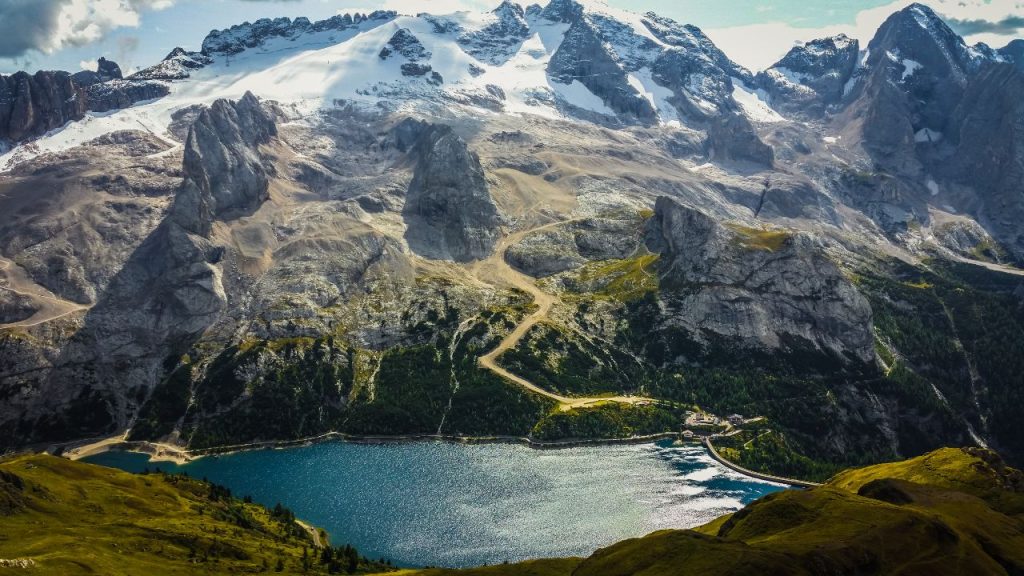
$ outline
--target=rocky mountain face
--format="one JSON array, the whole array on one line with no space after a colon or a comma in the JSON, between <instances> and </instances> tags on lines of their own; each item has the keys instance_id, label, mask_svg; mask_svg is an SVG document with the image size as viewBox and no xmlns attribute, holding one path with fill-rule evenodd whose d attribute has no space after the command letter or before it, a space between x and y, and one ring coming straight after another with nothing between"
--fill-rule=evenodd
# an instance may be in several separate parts
<instances>
[{"instance_id":1,"label":"rocky mountain face","mask_svg":"<svg viewBox=\"0 0 1024 576\"><path fill-rule=\"evenodd\" d=\"M913 5L891 16L882 26L867 47L868 53L865 63L868 71L857 89L861 94L862 105L866 107L863 129L864 142L879 163L901 170L913 170L915 142L923 135L946 134L955 127L946 125L969 80L980 64L975 55L957 35L930 9L921 5Z\"/></svg>"},{"instance_id":2,"label":"rocky mountain face","mask_svg":"<svg viewBox=\"0 0 1024 576\"><path fill-rule=\"evenodd\" d=\"M136 102L161 97L168 93L168 87L157 83L124 81L120 69L116 63L100 58L98 72L85 71L74 74L41 71L33 75L22 72L6 77L0 76L0 141L19 142L61 127L69 122L81 119L87 111L104 112L130 106Z\"/></svg>"},{"instance_id":3,"label":"rocky mountain face","mask_svg":"<svg viewBox=\"0 0 1024 576\"><path fill-rule=\"evenodd\" d=\"M66 72L41 72L32 75L22 72L6 77L0 77L0 138L16 142L31 136L35 136L59 127L71 120L81 118L85 112L87 103L81 90Z\"/></svg>"},{"instance_id":4,"label":"rocky mountain face","mask_svg":"<svg viewBox=\"0 0 1024 576\"><path fill-rule=\"evenodd\" d=\"M775 348L799 341L840 356L848 354L863 362L870 362L874 355L870 305L810 236L778 230L724 226L708 215L666 197L659 197L647 233L647 248L661 255L659 264L662 286L682 286L684 295L671 305L676 309L669 318L690 333L711 332L720 336L749 342L751 347L766 346Z\"/></svg>"},{"instance_id":5,"label":"rocky mountain face","mask_svg":"<svg viewBox=\"0 0 1024 576\"><path fill-rule=\"evenodd\" d=\"M1020 183L1024 177L1024 105L1012 95L1024 88L1024 71L1008 63L994 63L986 66L972 82L952 115L951 124L960 128L950 134L950 140L955 141L955 152L946 160L937 163L936 171L964 186L972 186L978 190L983 201L979 214L989 224L993 234L998 237L1016 254L1024 254L1024 235L1019 226L1020 219L1024 214L1024 202L1020 194Z\"/></svg>"},{"instance_id":6,"label":"rocky mountain face","mask_svg":"<svg viewBox=\"0 0 1024 576\"><path fill-rule=\"evenodd\" d=\"M1006 47L999 50L998 52L1003 58L1019 67L1024 67L1024 40L1019 39L1011 41Z\"/></svg>"},{"instance_id":7,"label":"rocky mountain face","mask_svg":"<svg viewBox=\"0 0 1024 576\"><path fill-rule=\"evenodd\" d=\"M449 259L460 262L484 259L491 254L499 237L497 233L501 220L489 190L478 156L469 150L465 141L446 126L406 124L399 127L399 149L406 148L406 142L411 134L416 134L414 143L409 149L410 154L417 158L413 177L407 193L403 214L407 227L406 239L412 250L421 255L435 259Z\"/></svg>"},{"instance_id":8,"label":"rocky mountain face","mask_svg":"<svg viewBox=\"0 0 1024 576\"><path fill-rule=\"evenodd\" d=\"M465 33L458 38L458 42L462 45L467 52L480 60L496 64L507 61L530 35L530 29L524 9L519 5L506 0L493 10L496 20L479 30Z\"/></svg>"},{"instance_id":9,"label":"rocky mountain face","mask_svg":"<svg viewBox=\"0 0 1024 576\"><path fill-rule=\"evenodd\" d=\"M208 236L215 219L226 219L253 212L268 198L269 174L257 147L268 142L277 134L276 123L261 107L260 103L250 92L236 103L221 99L201 112L192 125L185 143L183 169L184 181L169 216L189 233Z\"/></svg>"},{"instance_id":10,"label":"rocky mountain face","mask_svg":"<svg viewBox=\"0 0 1024 576\"><path fill-rule=\"evenodd\" d=\"M823 474L840 464L917 454L947 443L976 442L1021 458L1020 338L1021 258L1021 74L1012 44L999 51L964 44L932 10L914 4L889 18L873 39L828 38L801 45L757 76L733 62L696 27L574 0L554 0L541 7L504 2L491 12L408 16L386 11L310 20L262 20L210 33L199 53L176 48L161 62L124 79L107 60L92 74L19 74L1 80L0 131L12 146L0 156L0 447L120 432L198 447L339 431L359 434L550 435L573 429L551 421L552 407L574 397L619 396L634 431L679 419L665 405L762 415L773 434L738 450ZM640 395L663 401L646 408L627 404Z\"/></svg>"},{"instance_id":11,"label":"rocky mountain face","mask_svg":"<svg viewBox=\"0 0 1024 576\"><path fill-rule=\"evenodd\" d=\"M224 289L222 268L225 249L211 234L217 220L253 212L267 198L268 172L259 149L276 135L276 124L254 96L248 94L237 102L220 100L199 114L188 133L181 172L184 177L163 220L141 241L99 295L59 357L48 359L47 367L38 367L42 393L15 401L23 419L50 413L65 397L103 399L113 405L87 415L61 414L55 422L35 422L42 429L56 425L74 428L111 420L119 426L134 401L131 390L158 378L167 355L189 345L220 318L230 301Z\"/></svg>"},{"instance_id":12,"label":"rocky mountain face","mask_svg":"<svg viewBox=\"0 0 1024 576\"><path fill-rule=\"evenodd\" d=\"M846 93L860 58L860 46L858 41L841 34L834 37L815 40L791 49L783 59L757 76L757 82L766 91L773 102L777 102L781 110L792 114L822 116L826 109L841 102Z\"/></svg>"},{"instance_id":13,"label":"rocky mountain face","mask_svg":"<svg viewBox=\"0 0 1024 576\"><path fill-rule=\"evenodd\" d=\"M634 117L640 121L651 121L656 115L650 102L642 97L628 81L625 70L621 67L617 58L594 25L587 18L579 17L569 28L562 43L549 62L548 73L556 81L566 84L580 82L591 92L600 98L616 113Z\"/></svg>"},{"instance_id":14,"label":"rocky mountain face","mask_svg":"<svg viewBox=\"0 0 1024 576\"><path fill-rule=\"evenodd\" d=\"M205 66L213 63L213 58L198 52L190 52L178 47L173 50L159 63L134 73L131 79L146 80L162 80L169 81L186 79L190 77L191 72L201 69Z\"/></svg>"}]
</instances>

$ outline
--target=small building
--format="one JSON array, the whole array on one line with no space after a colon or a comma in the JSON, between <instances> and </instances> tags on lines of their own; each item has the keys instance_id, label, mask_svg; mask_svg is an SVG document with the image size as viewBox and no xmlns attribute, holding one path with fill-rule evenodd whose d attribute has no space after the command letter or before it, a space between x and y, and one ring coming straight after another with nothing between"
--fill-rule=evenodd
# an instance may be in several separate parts
<instances>
[{"instance_id":1,"label":"small building","mask_svg":"<svg viewBox=\"0 0 1024 576\"><path fill-rule=\"evenodd\" d=\"M686 440L692 440L695 436L693 431L686 429L688 430L683 430L682 434L682 438Z\"/></svg>"},{"instance_id":2,"label":"small building","mask_svg":"<svg viewBox=\"0 0 1024 576\"><path fill-rule=\"evenodd\" d=\"M727 417L729 423L734 426L738 426L744 424L745 420L743 416L738 414L733 414Z\"/></svg>"}]
</instances>

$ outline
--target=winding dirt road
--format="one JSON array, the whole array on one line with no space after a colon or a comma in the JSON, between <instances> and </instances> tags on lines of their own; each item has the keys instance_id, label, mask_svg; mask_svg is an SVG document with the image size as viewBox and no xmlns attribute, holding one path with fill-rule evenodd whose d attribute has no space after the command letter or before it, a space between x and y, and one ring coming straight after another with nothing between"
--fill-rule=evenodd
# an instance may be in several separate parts
<instances>
[{"instance_id":1,"label":"winding dirt road","mask_svg":"<svg viewBox=\"0 0 1024 576\"><path fill-rule=\"evenodd\" d=\"M563 396L543 388L518 375L512 373L499 365L496 360L505 352L514 348L535 325L548 318L550 311L559 300L557 296L545 292L538 287L535 279L513 268L505 259L508 249L530 234L568 224L576 220L571 219L554 222L512 234L502 239L492 256L473 265L469 271L480 281L495 286L511 286L531 295L538 309L522 320L493 350L478 359L479 364L486 369L533 392L558 402L562 411L610 402L634 405L659 402L650 398L635 396L575 397Z\"/></svg>"}]
</instances>

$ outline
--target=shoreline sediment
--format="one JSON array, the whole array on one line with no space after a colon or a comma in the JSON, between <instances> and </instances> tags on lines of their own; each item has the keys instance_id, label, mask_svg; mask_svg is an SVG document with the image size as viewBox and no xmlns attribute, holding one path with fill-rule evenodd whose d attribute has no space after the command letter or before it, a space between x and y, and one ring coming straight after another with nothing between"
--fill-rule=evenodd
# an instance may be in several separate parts
<instances>
[{"instance_id":1,"label":"shoreline sediment","mask_svg":"<svg viewBox=\"0 0 1024 576\"><path fill-rule=\"evenodd\" d=\"M512 436L482 436L478 437L426 434L367 436L330 432L321 435L291 440L267 441L194 449L147 441L130 441L125 439L123 434L86 443L60 445L53 448L56 453L71 460L77 460L111 451L120 451L148 454L152 463L167 462L183 465L205 457L225 455L248 451L285 449L331 442L343 442L357 444L390 444L424 442L443 442L457 444L518 444L540 450L553 450L592 446L626 445L648 443L671 439L683 441L677 433L664 433L624 438L590 439L575 439L545 442L526 437ZM755 479L796 487L807 488L821 485L814 482L771 475L747 469L724 458L715 448L708 438L695 439L689 443L702 445L716 462L733 471Z\"/></svg>"},{"instance_id":2,"label":"shoreline sediment","mask_svg":"<svg viewBox=\"0 0 1024 576\"><path fill-rule=\"evenodd\" d=\"M331 432L316 436L290 440L266 441L193 449L148 441L129 441L121 435L82 444L67 444L55 447L55 452L68 459L77 460L110 451L122 451L149 454L151 462L171 462L181 465L201 458L249 451L292 448L330 442L344 442L358 444L378 444L424 442L445 442L457 444L520 444L534 449L551 450L590 446L638 444L678 438L677 433L664 433L624 438L594 439L575 439L545 442L526 437L512 436L482 436L478 437L426 434L367 436Z\"/></svg>"}]
</instances>

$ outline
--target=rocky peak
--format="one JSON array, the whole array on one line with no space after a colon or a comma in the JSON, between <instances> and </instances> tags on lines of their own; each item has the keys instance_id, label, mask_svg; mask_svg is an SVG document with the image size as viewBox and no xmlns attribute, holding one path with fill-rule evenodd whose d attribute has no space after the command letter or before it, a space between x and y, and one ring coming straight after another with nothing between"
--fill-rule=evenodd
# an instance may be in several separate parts
<instances>
[{"instance_id":1,"label":"rocky peak","mask_svg":"<svg viewBox=\"0 0 1024 576\"><path fill-rule=\"evenodd\" d=\"M732 81L726 72L713 64L706 54L681 47L672 47L661 53L655 61L652 68L654 80L659 84L672 90L675 96L673 103L684 117L698 120L702 120L722 114L724 108L732 105Z\"/></svg>"},{"instance_id":2,"label":"rocky peak","mask_svg":"<svg viewBox=\"0 0 1024 576\"><path fill-rule=\"evenodd\" d=\"M947 82L953 82L962 86L966 81L967 74L974 68L974 58L964 41L930 8L922 4L913 4L891 15L881 26L868 46L869 55L866 64L871 67L885 67L895 70L894 77L901 82L915 77L918 71L924 71L924 75Z\"/></svg>"},{"instance_id":3,"label":"rocky peak","mask_svg":"<svg viewBox=\"0 0 1024 576\"><path fill-rule=\"evenodd\" d=\"M429 60L431 56L430 52L426 50L418 38L408 28L401 28L390 38L379 54L379 59L386 60L396 53L411 62L417 62L423 60Z\"/></svg>"},{"instance_id":4,"label":"rocky peak","mask_svg":"<svg viewBox=\"0 0 1024 576\"><path fill-rule=\"evenodd\" d=\"M870 362L874 356L870 305L828 257L816 239L805 234L721 224L715 217L666 197L659 197L646 232L648 249L661 254L659 265L667 306L678 313L674 321L694 333L708 332L735 339L750 347L786 348L795 345L812 347L851 360Z\"/></svg>"},{"instance_id":5,"label":"rocky peak","mask_svg":"<svg viewBox=\"0 0 1024 576\"><path fill-rule=\"evenodd\" d=\"M101 56L98 61L98 66L96 71L88 70L83 70L72 75L73 79L77 85L84 88L91 85L114 80L119 80L123 78L122 72L120 68L115 62L108 60Z\"/></svg>"},{"instance_id":6,"label":"rocky peak","mask_svg":"<svg viewBox=\"0 0 1024 576\"><path fill-rule=\"evenodd\" d=\"M108 60L101 56L98 60L98 67L97 72L103 77L107 79L122 79L123 77L121 69L115 62Z\"/></svg>"},{"instance_id":7,"label":"rocky peak","mask_svg":"<svg viewBox=\"0 0 1024 576\"><path fill-rule=\"evenodd\" d=\"M514 55L523 41L530 36L530 28L527 22L525 13L521 6L506 0L492 12L496 19L481 29L461 35L457 40L466 52L479 60L488 62L494 65L499 65L506 61Z\"/></svg>"},{"instance_id":8,"label":"rocky peak","mask_svg":"<svg viewBox=\"0 0 1024 576\"><path fill-rule=\"evenodd\" d=\"M856 59L859 52L859 42L843 34L836 36L813 40L801 46L794 47L777 63L771 68L778 68L783 67L793 71L817 77L844 71L848 74L856 64Z\"/></svg>"},{"instance_id":9,"label":"rocky peak","mask_svg":"<svg viewBox=\"0 0 1024 576\"><path fill-rule=\"evenodd\" d=\"M1015 39L1006 46L997 51L1002 58L1014 64L1019 68L1024 69L1024 39Z\"/></svg>"},{"instance_id":10,"label":"rocky peak","mask_svg":"<svg viewBox=\"0 0 1024 576\"><path fill-rule=\"evenodd\" d=\"M490 34L501 36L523 38L529 35L529 25L526 20L526 16L522 7L518 4L510 2L506 0L491 12L497 17L496 21L485 28Z\"/></svg>"},{"instance_id":11,"label":"rocky peak","mask_svg":"<svg viewBox=\"0 0 1024 576\"><path fill-rule=\"evenodd\" d=\"M406 239L411 249L418 254L435 259L448 259L462 262L486 258L492 253L500 233L501 218L490 193L479 157L468 149L466 142L447 125L435 125L410 120L399 124L394 130L393 137L400 149L407 148L416 159L414 174L408 190L403 215L407 225Z\"/></svg>"},{"instance_id":12,"label":"rocky peak","mask_svg":"<svg viewBox=\"0 0 1024 576\"><path fill-rule=\"evenodd\" d=\"M922 168L915 149L921 134L929 135L924 141L936 141L957 128L948 124L953 111L960 101L971 78L983 64L981 54L971 49L929 8L920 4L913 4L889 17L882 25L868 46L864 67L848 97L850 106L844 114L848 122L859 123L865 147L879 166L895 172L918 173Z\"/></svg>"},{"instance_id":13,"label":"rocky peak","mask_svg":"<svg viewBox=\"0 0 1024 576\"><path fill-rule=\"evenodd\" d=\"M738 78L749 84L752 79L752 75L748 70L734 62L707 37L698 27L688 24L682 25L669 18L660 16L652 12L648 12L643 16L642 23L653 35L666 44L682 49L691 54L692 58L701 60L707 65L716 67L729 76Z\"/></svg>"},{"instance_id":14,"label":"rocky peak","mask_svg":"<svg viewBox=\"0 0 1024 576\"><path fill-rule=\"evenodd\" d=\"M525 12L522 6L509 0L505 0L491 12L504 21L510 21L521 20L525 18Z\"/></svg>"},{"instance_id":15,"label":"rocky peak","mask_svg":"<svg viewBox=\"0 0 1024 576\"><path fill-rule=\"evenodd\" d=\"M552 56L548 64L548 73L552 80L567 85L577 81L583 84L589 91L603 100L606 105L617 113L642 122L649 122L656 118L657 114L650 101L643 97L629 81L625 70L612 48L603 38L600 32L588 18L580 17L571 25L558 49Z\"/></svg>"},{"instance_id":16,"label":"rocky peak","mask_svg":"<svg viewBox=\"0 0 1024 576\"><path fill-rule=\"evenodd\" d=\"M769 94L774 105L792 114L817 116L823 114L828 107L839 103L845 95L858 64L859 56L859 42L841 34L833 37L814 40L790 50L784 58L757 76L757 84Z\"/></svg>"},{"instance_id":17,"label":"rocky peak","mask_svg":"<svg viewBox=\"0 0 1024 576\"><path fill-rule=\"evenodd\" d=\"M199 52L190 52L178 46L168 54L160 63L135 73L131 77L132 79L149 80L180 80L189 78L192 71L198 70L212 63L214 59Z\"/></svg>"},{"instance_id":18,"label":"rocky peak","mask_svg":"<svg viewBox=\"0 0 1024 576\"><path fill-rule=\"evenodd\" d=\"M269 142L277 133L275 121L251 92L247 92L239 101L219 100L199 114L189 131L185 146L183 165L184 182L175 200L171 218L189 232L204 236L208 235L215 219L229 218L254 211L268 196L270 170L265 164L258 147Z\"/></svg>"},{"instance_id":19,"label":"rocky peak","mask_svg":"<svg viewBox=\"0 0 1024 576\"><path fill-rule=\"evenodd\" d=\"M646 13L641 21L651 34L670 47L659 50L651 65L654 80L660 85L669 88L673 93L672 102L682 117L698 121L703 121L737 109L732 97L733 79L747 85L753 85L753 76L744 68L732 61L697 27L679 24L668 18L661 17L653 13Z\"/></svg>"},{"instance_id":20,"label":"rocky peak","mask_svg":"<svg viewBox=\"0 0 1024 576\"><path fill-rule=\"evenodd\" d=\"M573 23L582 17L584 12L584 7L579 3L574 0L551 0L540 13L541 17L552 22L569 23Z\"/></svg>"}]
</instances>

